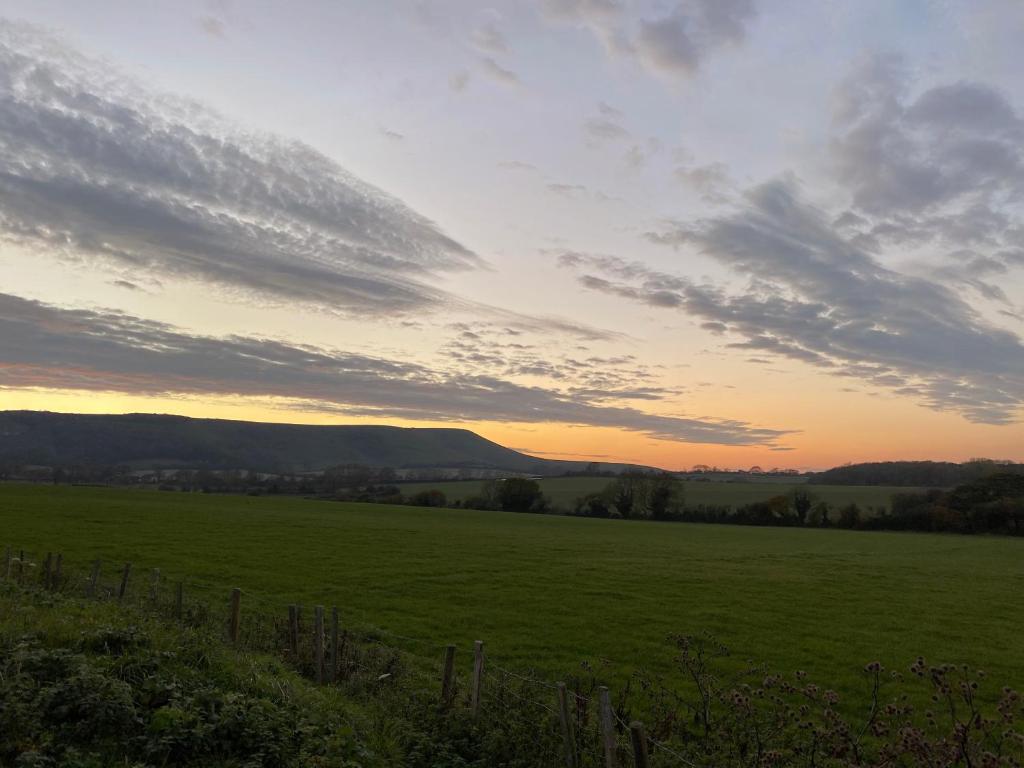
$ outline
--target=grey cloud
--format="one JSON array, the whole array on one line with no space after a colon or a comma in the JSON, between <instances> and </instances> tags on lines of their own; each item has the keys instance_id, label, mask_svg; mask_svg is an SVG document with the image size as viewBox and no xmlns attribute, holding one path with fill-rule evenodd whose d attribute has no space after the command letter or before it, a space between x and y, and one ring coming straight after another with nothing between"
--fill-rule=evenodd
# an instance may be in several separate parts
<instances>
[{"instance_id":1,"label":"grey cloud","mask_svg":"<svg viewBox=\"0 0 1024 768\"><path fill-rule=\"evenodd\" d=\"M503 33L499 30L494 21L488 21L476 28L473 33L472 38L474 45L483 52L493 54L499 55L507 53L509 49Z\"/></svg>"},{"instance_id":2,"label":"grey cloud","mask_svg":"<svg viewBox=\"0 0 1024 768\"><path fill-rule=\"evenodd\" d=\"M555 183L550 183L546 185L548 190L556 194L568 196L571 196L577 193L583 193L587 191L585 186L577 184Z\"/></svg>"},{"instance_id":3,"label":"grey cloud","mask_svg":"<svg viewBox=\"0 0 1024 768\"><path fill-rule=\"evenodd\" d=\"M0 388L35 387L148 394L236 395L287 398L306 402L304 408L325 408L352 415L450 421L496 420L539 423L550 422L621 428L668 440L731 445L771 445L784 435L783 431L758 428L739 421L687 418L650 414L633 408L604 405L554 389L521 385L492 376L445 372L412 363L237 335L225 338L190 335L172 327L117 313L64 309L0 293Z\"/></svg>"},{"instance_id":4,"label":"grey cloud","mask_svg":"<svg viewBox=\"0 0 1024 768\"><path fill-rule=\"evenodd\" d=\"M225 23L220 19L211 15L203 15L196 21L201 30L212 37L222 39L225 37L226 27Z\"/></svg>"},{"instance_id":5,"label":"grey cloud","mask_svg":"<svg viewBox=\"0 0 1024 768\"><path fill-rule=\"evenodd\" d=\"M640 17L634 19L627 11L629 6L608 0L541 0L541 7L544 17L553 22L574 24L589 29L612 56L635 58L650 71L675 77L694 75L705 59L722 46L742 42L747 26L756 14L754 0L683 0L674 4L666 15L654 18Z\"/></svg>"},{"instance_id":6,"label":"grey cloud","mask_svg":"<svg viewBox=\"0 0 1024 768\"><path fill-rule=\"evenodd\" d=\"M491 57L482 57L480 60L482 71L494 79L499 81L508 85L521 85L520 77L514 72L503 67Z\"/></svg>"},{"instance_id":7,"label":"grey cloud","mask_svg":"<svg viewBox=\"0 0 1024 768\"><path fill-rule=\"evenodd\" d=\"M483 261L400 201L363 182L308 146L276 137L244 133L200 105L152 93L34 30L0 21L0 237L148 275L199 280L275 300L307 302L340 311L374 314L401 312L447 305L453 298L430 286L438 273L479 268Z\"/></svg>"},{"instance_id":8,"label":"grey cloud","mask_svg":"<svg viewBox=\"0 0 1024 768\"><path fill-rule=\"evenodd\" d=\"M568 22L598 22L614 16L620 12L622 6L615 0L541 0L540 5L543 14L550 19Z\"/></svg>"},{"instance_id":9,"label":"grey cloud","mask_svg":"<svg viewBox=\"0 0 1024 768\"><path fill-rule=\"evenodd\" d=\"M912 396L933 408L957 411L972 421L1000 424L1015 421L1024 402L1024 346L1016 334L992 325L953 291L937 282L892 271L833 229L822 212L804 202L791 182L772 182L749 191L745 206L734 213L648 235L653 242L696 249L751 280L746 292L736 293L605 256L570 255L561 262L570 267L600 271L612 280L585 273L580 279L585 286L655 306L674 306L704 321L711 330L741 337L729 346L750 351L770 352L821 367L834 374L856 377L885 388L896 388L897 393Z\"/></svg>"},{"instance_id":10,"label":"grey cloud","mask_svg":"<svg viewBox=\"0 0 1024 768\"><path fill-rule=\"evenodd\" d=\"M964 82L930 88L915 97L910 94L909 78L899 59L875 57L864 62L837 88L834 109L835 137L829 149L837 177L850 194L855 212L871 221L865 233L886 242L927 242L940 239L956 244L1004 242L1016 224L1012 206L1020 203L1024 178L1024 122L1003 95L985 84Z\"/></svg>"},{"instance_id":11,"label":"grey cloud","mask_svg":"<svg viewBox=\"0 0 1024 768\"><path fill-rule=\"evenodd\" d=\"M498 163L498 167L510 171L528 171L532 172L538 170L536 166L530 163L522 161L513 160L511 161L503 161Z\"/></svg>"},{"instance_id":12,"label":"grey cloud","mask_svg":"<svg viewBox=\"0 0 1024 768\"><path fill-rule=\"evenodd\" d=\"M468 87L471 77L470 73L464 70L460 70L449 77L449 86L453 91L461 93Z\"/></svg>"},{"instance_id":13,"label":"grey cloud","mask_svg":"<svg viewBox=\"0 0 1024 768\"><path fill-rule=\"evenodd\" d=\"M729 194L732 184L728 169L723 163L715 162L699 166L679 166L673 172L676 179L694 190L707 202L716 204L726 202L729 198Z\"/></svg>"},{"instance_id":14,"label":"grey cloud","mask_svg":"<svg viewBox=\"0 0 1024 768\"><path fill-rule=\"evenodd\" d=\"M583 130L590 138L602 141L611 141L629 138L629 131L620 124L624 114L619 110L602 101L598 103L597 115L587 119L583 125Z\"/></svg>"}]
</instances>

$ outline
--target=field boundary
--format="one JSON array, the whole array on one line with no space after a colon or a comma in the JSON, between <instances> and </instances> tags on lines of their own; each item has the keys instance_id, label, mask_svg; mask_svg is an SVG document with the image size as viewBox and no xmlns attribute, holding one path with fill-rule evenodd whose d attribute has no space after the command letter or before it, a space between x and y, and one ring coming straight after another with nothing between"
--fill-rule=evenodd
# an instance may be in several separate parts
<instances>
[{"instance_id":1,"label":"field boundary","mask_svg":"<svg viewBox=\"0 0 1024 768\"><path fill-rule=\"evenodd\" d=\"M512 706L530 709L561 734L561 756L568 768L594 764L614 768L647 768L652 765L703 768L652 736L641 720L629 717L625 707L615 705L609 686L592 684L586 690L580 680L553 681L504 667L486 653L484 641L476 640L471 649L395 633L378 627L349 624L343 627L338 606L313 605L311 622L308 609L297 602L282 606L238 586L224 592L219 607L211 595L222 590L173 576L157 567L140 574L131 562L119 563L113 572L98 558L84 568L70 564L60 552L32 552L5 546L1 575L6 584L25 591L46 593L85 600L107 601L183 627L207 631L237 651L272 653L317 685L342 685L379 691L401 679L435 695L438 711L477 720L502 719L502 713ZM431 650L441 657L431 673L424 670L425 654L410 652L403 644ZM459 650L471 658L473 667L467 676L458 672Z\"/></svg>"}]
</instances>

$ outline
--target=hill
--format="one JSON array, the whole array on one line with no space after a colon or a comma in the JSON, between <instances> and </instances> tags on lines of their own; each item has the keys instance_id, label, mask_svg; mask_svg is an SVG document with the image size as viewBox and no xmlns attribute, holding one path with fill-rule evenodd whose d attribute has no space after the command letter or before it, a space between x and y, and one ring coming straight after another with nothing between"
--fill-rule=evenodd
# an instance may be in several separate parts
<instances>
[{"instance_id":1,"label":"hill","mask_svg":"<svg viewBox=\"0 0 1024 768\"><path fill-rule=\"evenodd\" d=\"M502 446L465 429L403 428L388 426L321 426L249 422L148 414L92 415L28 411L0 411L0 463L52 466L93 465L126 465L139 468L240 469L271 473L314 472L334 466L350 464L401 469L434 469L483 470L549 476L585 470L591 463L540 459ZM625 470L629 465L599 464L599 470L613 472Z\"/></svg>"},{"instance_id":2,"label":"hill","mask_svg":"<svg viewBox=\"0 0 1024 768\"><path fill-rule=\"evenodd\" d=\"M837 467L812 475L807 482L822 485L876 485L930 487L937 488L950 487L967 483L998 473L1024 473L1024 465L983 459L961 463L922 461L904 461L861 463Z\"/></svg>"}]
</instances>

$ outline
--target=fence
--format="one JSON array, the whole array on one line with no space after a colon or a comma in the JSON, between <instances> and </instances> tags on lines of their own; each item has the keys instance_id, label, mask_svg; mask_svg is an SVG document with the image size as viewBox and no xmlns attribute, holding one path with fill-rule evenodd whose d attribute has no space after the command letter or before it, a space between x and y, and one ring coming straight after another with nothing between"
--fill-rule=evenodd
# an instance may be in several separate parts
<instances>
[{"instance_id":1,"label":"fence","mask_svg":"<svg viewBox=\"0 0 1024 768\"><path fill-rule=\"evenodd\" d=\"M150 615L191 628L207 630L237 649L272 653L284 659L301 674L321 685L343 685L352 691L372 695L403 682L435 697L438 710L446 714L462 710L482 728L505 726L514 710L520 721L536 723L538 747L558 750L550 758L571 768L648 768L652 766L699 766L649 734L642 722L624 717L624 707L614 705L609 686L592 684L586 693L581 685L548 681L527 672L508 669L486 653L484 641L477 640L472 649L401 635L376 627L342 621L342 613L337 606L278 605L238 586L226 592L154 569L139 573L131 563L106 564L95 559L84 570L71 567L60 552L34 553L7 546L4 555L2 577L27 589L37 589L95 600L106 600L145 611ZM460 651L472 660L468 676L458 674ZM432 652L438 661L426 662Z\"/></svg>"}]
</instances>

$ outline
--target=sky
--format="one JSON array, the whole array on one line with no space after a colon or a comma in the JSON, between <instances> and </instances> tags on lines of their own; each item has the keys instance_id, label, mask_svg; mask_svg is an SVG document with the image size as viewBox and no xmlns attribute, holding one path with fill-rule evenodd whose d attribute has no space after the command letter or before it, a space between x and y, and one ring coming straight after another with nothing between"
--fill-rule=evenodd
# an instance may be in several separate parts
<instances>
[{"instance_id":1,"label":"sky","mask_svg":"<svg viewBox=\"0 0 1024 768\"><path fill-rule=\"evenodd\" d=\"M902 459L1024 458L1024 47L1024 4L1014 0L649 0L231 2L67 2L4 0L0 4L0 408L102 413L148 412L300 423L465 427L510 447L547 457L633 462L677 469L691 466L821 468L849 462Z\"/></svg>"}]
</instances>

